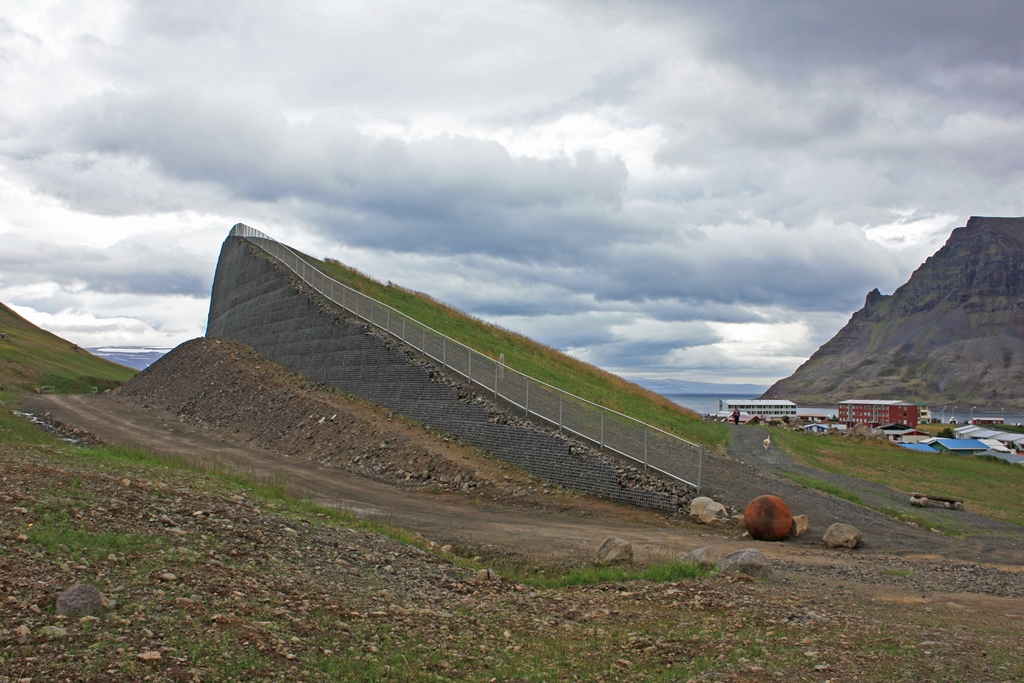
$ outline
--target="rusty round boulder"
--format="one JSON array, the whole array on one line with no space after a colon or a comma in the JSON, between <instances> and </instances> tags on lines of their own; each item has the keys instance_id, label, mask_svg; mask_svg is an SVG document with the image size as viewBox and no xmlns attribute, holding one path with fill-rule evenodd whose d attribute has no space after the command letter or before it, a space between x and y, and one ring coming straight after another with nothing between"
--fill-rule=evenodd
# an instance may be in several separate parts
<instances>
[{"instance_id":1,"label":"rusty round boulder","mask_svg":"<svg viewBox=\"0 0 1024 683\"><path fill-rule=\"evenodd\" d=\"M764 541L780 541L787 537L792 529L793 519L789 506L779 497L772 495L763 495L756 498L749 503L744 513L744 526L752 538Z\"/></svg>"}]
</instances>

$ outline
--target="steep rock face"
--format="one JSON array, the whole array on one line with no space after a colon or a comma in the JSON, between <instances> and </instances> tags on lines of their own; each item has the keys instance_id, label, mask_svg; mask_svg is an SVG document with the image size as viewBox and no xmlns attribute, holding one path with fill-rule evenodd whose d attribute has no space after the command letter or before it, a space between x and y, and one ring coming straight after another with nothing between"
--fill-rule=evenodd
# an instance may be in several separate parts
<instances>
[{"instance_id":1,"label":"steep rock face","mask_svg":"<svg viewBox=\"0 0 1024 683\"><path fill-rule=\"evenodd\" d=\"M851 398L889 398L929 402L933 404L959 403L990 407L1024 407L1024 218L999 218L971 217L966 226L954 230L946 244L915 271L910 280L891 295L885 296L876 289L868 294L863 308L852 316L848 324L789 377L774 384L763 396L786 398L799 402L828 404Z\"/></svg>"}]
</instances>

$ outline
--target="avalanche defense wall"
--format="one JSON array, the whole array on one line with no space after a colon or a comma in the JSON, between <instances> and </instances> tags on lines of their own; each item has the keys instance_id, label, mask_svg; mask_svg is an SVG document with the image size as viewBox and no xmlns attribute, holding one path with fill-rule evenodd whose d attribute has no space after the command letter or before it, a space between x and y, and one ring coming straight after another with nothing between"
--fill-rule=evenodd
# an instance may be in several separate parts
<instances>
[{"instance_id":1,"label":"avalanche defense wall","mask_svg":"<svg viewBox=\"0 0 1024 683\"><path fill-rule=\"evenodd\" d=\"M676 512L695 492L677 484L631 487L630 468L561 436L526 425L494 424L494 411L477 400L460 400L459 392L427 358L363 322L353 319L293 277L289 270L265 252L239 237L229 237L223 244L215 276L206 337L229 337L246 343L275 362L301 374L441 430L513 464L570 489L644 507Z\"/></svg>"}]
</instances>

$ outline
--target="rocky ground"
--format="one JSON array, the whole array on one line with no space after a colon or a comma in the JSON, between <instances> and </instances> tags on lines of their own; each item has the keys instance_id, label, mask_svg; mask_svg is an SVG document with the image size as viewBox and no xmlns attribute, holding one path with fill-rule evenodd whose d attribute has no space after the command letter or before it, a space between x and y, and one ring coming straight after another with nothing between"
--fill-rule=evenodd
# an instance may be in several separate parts
<instances>
[{"instance_id":1,"label":"rocky ground","mask_svg":"<svg viewBox=\"0 0 1024 683\"><path fill-rule=\"evenodd\" d=\"M68 435L84 443L130 441L173 456L170 461L123 449L30 444L13 426L0 432L0 683L24 680L324 680L919 681L1006 681L1023 679L1024 580L1019 561L1005 565L950 560L942 552L944 537L927 538L937 552L828 551L816 543L750 543L735 526L709 527L568 493L414 423L297 378L243 349L206 342L212 364L178 368L183 388L164 381L122 391L121 402L100 397L30 397ZM639 563L659 566L700 545L756 546L773 559L772 581L722 574L607 579L574 587L552 588L551 577L579 576L570 567L587 564L602 539L611 534L633 539ZM56 613L57 596L78 581L96 585L118 603L97 619L65 618ZM384 532L382 525L282 495L290 486L360 513L400 523L414 532Z\"/></svg>"},{"instance_id":2,"label":"rocky ground","mask_svg":"<svg viewBox=\"0 0 1024 683\"><path fill-rule=\"evenodd\" d=\"M789 574L783 565L772 583L729 574L671 581L616 581L566 588L535 588L536 568L515 580L478 571L479 561L454 559L422 538L390 538L354 519L276 496L271 490L139 461L137 457L46 447L0 446L0 616L0 681L476 680L481 681L570 680L640 681L1019 680L1024 671L1019 651L1020 623L992 613L990 604L927 601L915 595L866 593L855 584ZM55 613L56 599L70 584L89 582L117 601L114 609L97 617L65 618ZM1002 600L997 608L1024 611L1024 603Z\"/></svg>"}]
</instances>

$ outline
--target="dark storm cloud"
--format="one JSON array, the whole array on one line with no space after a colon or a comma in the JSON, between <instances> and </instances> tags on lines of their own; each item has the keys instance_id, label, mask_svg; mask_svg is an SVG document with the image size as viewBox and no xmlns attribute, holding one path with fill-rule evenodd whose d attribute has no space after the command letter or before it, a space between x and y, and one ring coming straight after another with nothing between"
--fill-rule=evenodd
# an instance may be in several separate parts
<instances>
[{"instance_id":1,"label":"dark storm cloud","mask_svg":"<svg viewBox=\"0 0 1024 683\"><path fill-rule=\"evenodd\" d=\"M1020 71L1015 74L992 72L991 68L1006 65L1020 66L1024 57L1024 44L1020 28L1024 23L1024 5L1014 0L983 0L971 3L916 0L893 2L885 0L866 0L855 3L825 3L814 0L768 3L751 0L723 3L707 0L680 5L682 12L697 12L709 29L702 42L705 50L723 60L739 62L746 70L785 81L804 80L826 71L861 69L874 80L905 83L950 94L984 96L1020 109L1020 98L996 85L1020 84ZM989 78L977 79L966 77L974 66L990 69Z\"/></svg>"}]
</instances>

